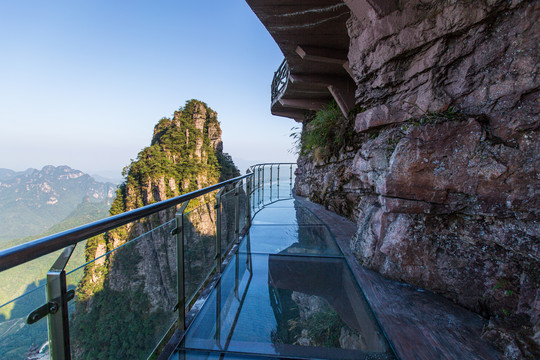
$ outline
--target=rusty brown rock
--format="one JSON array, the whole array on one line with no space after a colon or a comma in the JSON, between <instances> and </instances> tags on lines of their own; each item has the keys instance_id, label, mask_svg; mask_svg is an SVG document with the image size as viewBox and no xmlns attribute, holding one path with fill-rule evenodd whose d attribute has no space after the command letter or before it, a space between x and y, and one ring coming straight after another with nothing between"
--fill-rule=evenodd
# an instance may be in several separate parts
<instances>
[{"instance_id":1,"label":"rusty brown rock","mask_svg":"<svg viewBox=\"0 0 540 360\"><path fill-rule=\"evenodd\" d=\"M363 264L388 276L430 289L493 320L485 330L485 338L494 342L511 358L540 358L540 160L539 41L540 7L538 1L509 0L445 1L400 1L400 9L383 16L352 17L347 23L350 37L349 64L357 85L356 104L368 110L356 115L354 128L356 135L342 150L322 160L309 155L299 157L296 184L297 193L325 205L329 209L358 221L358 231L350 246ZM516 319L514 323L498 320L508 318ZM453 115L452 108L460 109Z\"/></svg>"}]
</instances>

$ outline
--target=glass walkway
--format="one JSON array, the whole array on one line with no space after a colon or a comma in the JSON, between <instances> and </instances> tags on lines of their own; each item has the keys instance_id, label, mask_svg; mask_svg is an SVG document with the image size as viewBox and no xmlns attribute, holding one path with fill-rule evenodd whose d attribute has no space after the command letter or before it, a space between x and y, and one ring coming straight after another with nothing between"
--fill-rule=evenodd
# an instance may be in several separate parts
<instances>
[{"instance_id":1,"label":"glass walkway","mask_svg":"<svg viewBox=\"0 0 540 360\"><path fill-rule=\"evenodd\" d=\"M372 359L504 359L503 355L479 337L486 320L436 295L410 285L386 279L354 262L348 242L358 228L356 224L325 210L319 205L293 196L294 163L255 164L247 174L195 191L0 251L0 360L35 359L68 360L119 359ZM105 242L110 237L119 235L123 241ZM20 288L5 285L20 283Z\"/></svg>"},{"instance_id":2,"label":"glass walkway","mask_svg":"<svg viewBox=\"0 0 540 360\"><path fill-rule=\"evenodd\" d=\"M394 355L329 227L293 197L294 164L257 164L246 174L215 185L0 251L0 282L6 283L8 278L31 272L37 280L21 293L11 293L1 290L0 313L0 358L8 360L25 359L80 360L118 358L143 359L393 359ZM112 230L122 235L122 241L106 243ZM94 255L86 258L85 251Z\"/></svg>"},{"instance_id":3,"label":"glass walkway","mask_svg":"<svg viewBox=\"0 0 540 360\"><path fill-rule=\"evenodd\" d=\"M291 198L289 184L283 184L281 192L263 195L251 226L244 236L216 286L187 330L181 343L170 359L394 359L393 354L356 281L333 236L326 225L307 209Z\"/></svg>"}]
</instances>

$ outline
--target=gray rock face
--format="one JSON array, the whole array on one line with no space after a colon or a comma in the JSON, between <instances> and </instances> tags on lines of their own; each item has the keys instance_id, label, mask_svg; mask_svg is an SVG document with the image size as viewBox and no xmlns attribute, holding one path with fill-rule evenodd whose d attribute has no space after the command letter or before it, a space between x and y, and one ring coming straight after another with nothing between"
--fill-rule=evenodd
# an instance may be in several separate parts
<instances>
[{"instance_id":1,"label":"gray rock face","mask_svg":"<svg viewBox=\"0 0 540 360\"><path fill-rule=\"evenodd\" d=\"M540 151L538 86L540 9L537 1L400 1L400 9L384 16L352 17L348 23L350 41L349 62L358 87L356 92L357 104L366 109L354 118L354 140L322 162L311 155L299 157L296 184L298 193L358 222L358 231L350 246L364 265L388 276L430 289L497 321L486 328L486 337L504 349L510 358L539 356L540 320Z\"/></svg>"}]
</instances>

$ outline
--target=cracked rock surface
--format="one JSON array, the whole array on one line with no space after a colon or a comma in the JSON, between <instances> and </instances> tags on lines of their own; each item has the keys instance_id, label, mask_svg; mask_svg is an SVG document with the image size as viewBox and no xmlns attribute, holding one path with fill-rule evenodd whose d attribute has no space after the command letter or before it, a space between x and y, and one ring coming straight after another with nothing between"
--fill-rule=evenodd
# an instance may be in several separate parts
<instances>
[{"instance_id":1,"label":"cracked rock surface","mask_svg":"<svg viewBox=\"0 0 540 360\"><path fill-rule=\"evenodd\" d=\"M389 277L430 289L486 317L485 338L503 350L509 359L540 357L540 127L538 87L540 5L538 1L428 1L400 1L400 9L382 17L373 16L360 19L353 15L348 22L350 40L349 61L357 85L356 104L366 109L344 124L353 134L351 142L323 159L310 154L299 157L296 183L296 192L358 222L358 231L350 245L362 264ZM456 108L459 112L450 116L434 116Z\"/></svg>"}]
</instances>

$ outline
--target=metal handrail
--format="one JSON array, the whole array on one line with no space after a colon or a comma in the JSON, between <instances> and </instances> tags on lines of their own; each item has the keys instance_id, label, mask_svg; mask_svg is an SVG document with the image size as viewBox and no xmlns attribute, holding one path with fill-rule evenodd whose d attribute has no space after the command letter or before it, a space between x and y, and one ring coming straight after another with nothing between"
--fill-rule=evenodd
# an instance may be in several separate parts
<instances>
[{"instance_id":1,"label":"metal handrail","mask_svg":"<svg viewBox=\"0 0 540 360\"><path fill-rule=\"evenodd\" d=\"M258 166L273 165L297 165L297 163L289 162L291 163L278 162L276 163L261 163L252 165L249 167L250 169Z\"/></svg>"},{"instance_id":2,"label":"metal handrail","mask_svg":"<svg viewBox=\"0 0 540 360\"><path fill-rule=\"evenodd\" d=\"M275 100L286 90L288 82L290 70L286 59L284 59L278 69L274 74L271 87L271 103L274 104Z\"/></svg>"},{"instance_id":3,"label":"metal handrail","mask_svg":"<svg viewBox=\"0 0 540 360\"><path fill-rule=\"evenodd\" d=\"M253 175L253 173L249 173L211 186L146 206L100 220L68 230L19 245L0 251L0 272L18 265L25 263L82 241L107 231L134 221L206 194L242 180Z\"/></svg>"},{"instance_id":4,"label":"metal handrail","mask_svg":"<svg viewBox=\"0 0 540 360\"><path fill-rule=\"evenodd\" d=\"M75 290L68 291L65 267L78 242L164 210L176 207L175 221L177 226L170 231L176 244L177 302L173 310L178 312L178 319L166 333L171 335L174 328L183 332L186 328L186 312L190 310L191 301L198 293L202 285L207 283L210 273L190 299L186 299L185 263L184 244L186 240L184 228L185 222L185 210L191 200L219 190L216 196L216 254L214 268L218 277L222 266L221 245L222 213L219 203L228 186L235 186L227 193L234 193L234 223L228 221L225 226L234 226L234 241L226 252L240 244L240 234L245 234L246 228L251 226L251 220L256 213L255 206L259 208L267 203L265 195L265 169L269 168L269 201L273 199L273 184L276 179L277 198L280 198L279 181L288 178L291 191L293 187L293 168L296 163L262 163L250 166L247 174L192 192L104 219L7 249L0 252L0 272L64 248L64 250L47 274L47 302L30 313L27 318L27 324L32 324L47 316L49 347L49 357L54 360L71 360L70 321L68 311L68 302L74 298ZM245 224L240 229L240 195L248 198L241 205L246 207ZM284 178L280 176L280 168L288 169L283 172ZM245 180L246 194L241 189ZM169 341L164 337L162 341Z\"/></svg>"}]
</instances>

